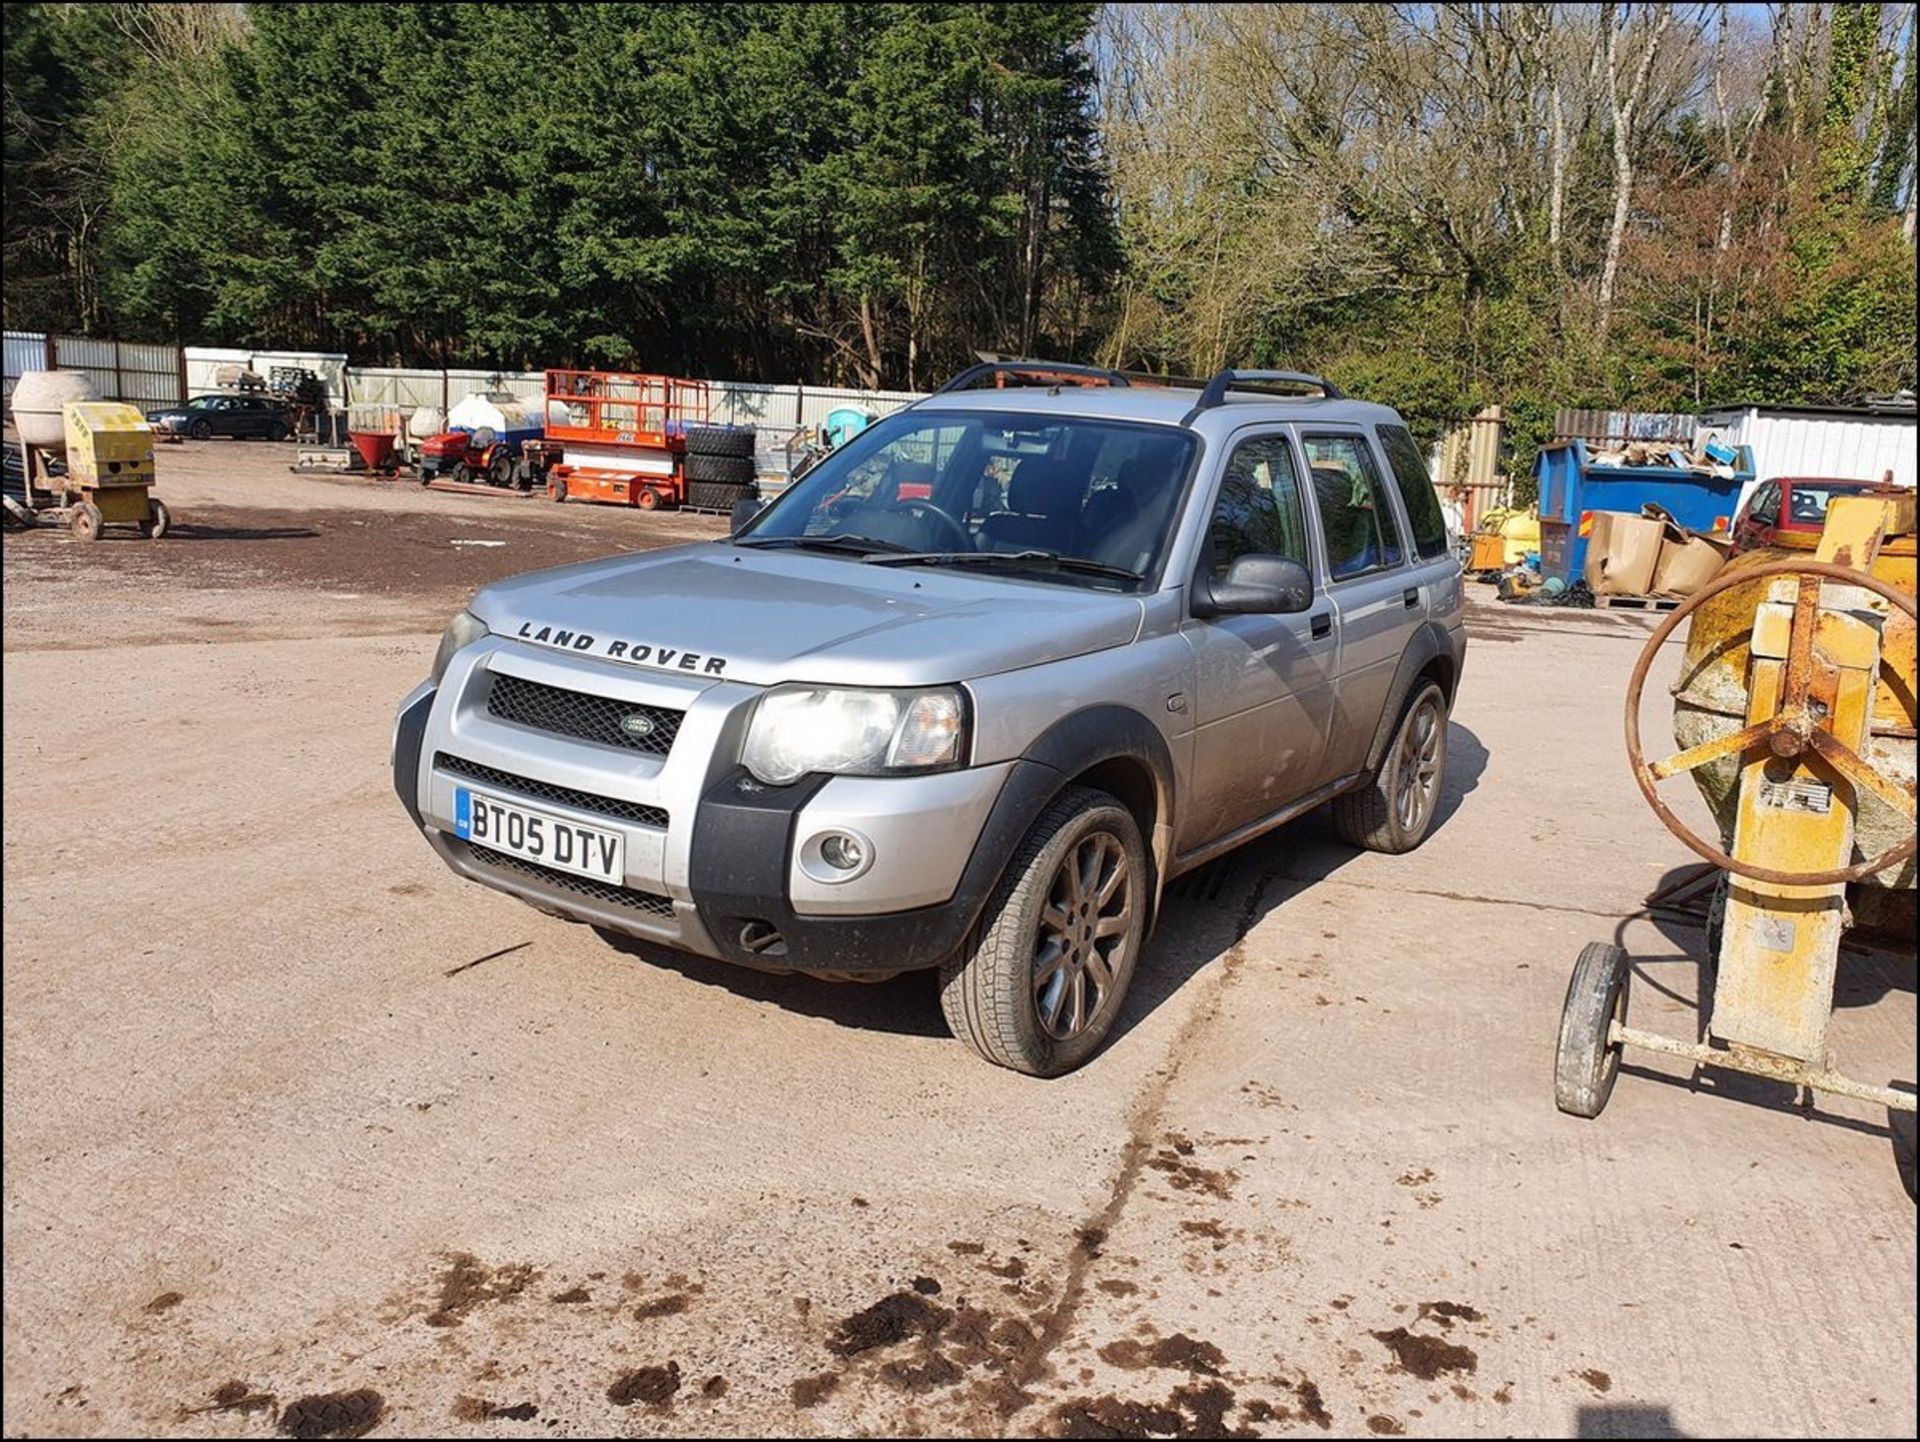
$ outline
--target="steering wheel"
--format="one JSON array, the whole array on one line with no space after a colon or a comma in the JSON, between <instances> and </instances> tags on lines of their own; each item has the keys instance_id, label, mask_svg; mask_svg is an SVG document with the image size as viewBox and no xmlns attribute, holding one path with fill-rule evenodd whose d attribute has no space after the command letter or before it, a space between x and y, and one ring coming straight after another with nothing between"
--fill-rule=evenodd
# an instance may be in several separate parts
<instances>
[{"instance_id":1,"label":"steering wheel","mask_svg":"<svg viewBox=\"0 0 1920 1442\"><path fill-rule=\"evenodd\" d=\"M943 537L949 544L933 548L969 552L975 549L972 537L963 524L949 512L929 500L923 499L910 499L899 502L901 509L932 519L943 532Z\"/></svg>"},{"instance_id":2,"label":"steering wheel","mask_svg":"<svg viewBox=\"0 0 1920 1442\"><path fill-rule=\"evenodd\" d=\"M1779 885L1820 886L1856 882L1905 861L1916 853L1915 833L1877 856L1852 866L1807 872L1784 871L1738 860L1692 833L1656 794L1657 782L1728 756L1745 754L1764 744L1776 756L1789 760L1811 750L1825 768L1878 797L1911 821L1915 818L1915 796L1907 786L1877 770L1837 738L1828 727L1827 707L1811 695L1815 673L1814 651L1823 580L1856 586L1876 594L1916 621L1914 599L1868 573L1828 562L1790 561L1723 573L1673 611L1650 637L1634 668L1625 703L1626 748L1636 783L1659 818L1692 851L1722 869L1750 879ZM1642 688L1654 659L1675 628L1707 601L1737 585L1787 576L1799 578L1779 708L1773 716L1650 764L1644 758L1638 729ZM1914 694L1914 681L1907 680L1908 695Z\"/></svg>"}]
</instances>

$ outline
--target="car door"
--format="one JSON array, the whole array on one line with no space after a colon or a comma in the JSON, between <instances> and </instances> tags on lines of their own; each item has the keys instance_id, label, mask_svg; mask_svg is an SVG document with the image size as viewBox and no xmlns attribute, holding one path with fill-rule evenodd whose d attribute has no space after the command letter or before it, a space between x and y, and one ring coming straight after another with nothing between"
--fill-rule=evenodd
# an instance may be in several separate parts
<instances>
[{"instance_id":1,"label":"car door","mask_svg":"<svg viewBox=\"0 0 1920 1442\"><path fill-rule=\"evenodd\" d=\"M1328 778L1350 775L1362 769L1407 640L1409 628L1422 606L1421 588L1407 563L1408 550L1389 486L1362 427L1327 425L1302 429L1301 441L1310 479L1340 643L1333 718L1325 760Z\"/></svg>"},{"instance_id":2,"label":"car door","mask_svg":"<svg viewBox=\"0 0 1920 1442\"><path fill-rule=\"evenodd\" d=\"M214 399L210 408L209 422L211 434L224 437L235 437L243 433L241 428L244 423L238 409L239 402L236 397L225 396Z\"/></svg>"},{"instance_id":3,"label":"car door","mask_svg":"<svg viewBox=\"0 0 1920 1442\"><path fill-rule=\"evenodd\" d=\"M1409 430L1401 424L1378 424L1374 429L1374 439L1395 485L1408 544L1408 558L1415 584L1420 588L1419 617L1447 624L1457 624L1460 592L1458 587L1459 563L1454 553L1448 519L1425 462Z\"/></svg>"},{"instance_id":4,"label":"car door","mask_svg":"<svg viewBox=\"0 0 1920 1442\"><path fill-rule=\"evenodd\" d=\"M1234 436L1216 488L1198 567L1218 579L1240 554L1273 554L1298 560L1317 578L1313 604L1305 613L1188 618L1182 631L1196 658L1193 781L1182 809L1177 849L1188 852L1266 816L1313 790L1324 774L1324 750L1335 703L1334 680L1339 641L1337 618L1320 582L1304 495L1304 472L1294 440L1283 428Z\"/></svg>"}]
</instances>

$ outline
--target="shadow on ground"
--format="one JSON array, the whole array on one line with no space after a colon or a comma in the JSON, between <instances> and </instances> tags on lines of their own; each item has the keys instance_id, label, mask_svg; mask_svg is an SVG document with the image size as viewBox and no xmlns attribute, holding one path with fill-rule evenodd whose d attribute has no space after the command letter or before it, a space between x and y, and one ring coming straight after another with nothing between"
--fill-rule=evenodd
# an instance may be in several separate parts
<instances>
[{"instance_id":1,"label":"shadow on ground","mask_svg":"<svg viewBox=\"0 0 1920 1442\"><path fill-rule=\"evenodd\" d=\"M1159 926L1147 946L1108 1045L1118 1044L1278 906L1344 867L1360 853L1337 838L1322 813L1316 812L1254 841L1176 880L1166 891ZM946 1036L933 970L914 971L875 983L830 982L809 976L766 972L692 956L609 931L597 931L608 944L627 955L745 998L848 1027L911 1036ZM1449 727L1448 773L1433 831L1441 831L1479 785L1489 754L1473 730L1454 721Z\"/></svg>"}]
</instances>

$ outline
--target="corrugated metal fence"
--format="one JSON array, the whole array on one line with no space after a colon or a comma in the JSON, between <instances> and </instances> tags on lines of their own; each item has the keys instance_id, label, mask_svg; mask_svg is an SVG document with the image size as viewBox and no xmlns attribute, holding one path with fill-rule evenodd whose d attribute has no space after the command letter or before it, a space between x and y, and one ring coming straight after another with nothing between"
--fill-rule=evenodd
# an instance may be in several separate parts
<instances>
[{"instance_id":1,"label":"corrugated metal fence","mask_svg":"<svg viewBox=\"0 0 1920 1442\"><path fill-rule=\"evenodd\" d=\"M1585 440L1590 450L1609 449L1631 442L1669 442L1689 448L1694 444L1698 419L1692 414L1670 413L1650 413L1563 408L1555 412L1555 440Z\"/></svg>"},{"instance_id":2,"label":"corrugated metal fence","mask_svg":"<svg viewBox=\"0 0 1920 1442\"><path fill-rule=\"evenodd\" d=\"M56 369L85 373L102 399L122 401L143 409L184 401L187 383L180 348L170 346L21 332L5 332L4 343L5 393L9 400L18 377L26 371Z\"/></svg>"},{"instance_id":3,"label":"corrugated metal fence","mask_svg":"<svg viewBox=\"0 0 1920 1442\"><path fill-rule=\"evenodd\" d=\"M215 390L222 366L239 365L270 379L275 367L299 367L320 375L336 408L365 403L405 411L425 407L446 409L472 392L499 389L537 407L544 395L544 372L500 373L482 370L349 366L345 354L240 348L180 347L6 331L4 356L5 390L9 399L18 376L28 370L68 369L86 372L103 399L120 399L145 409L185 401L189 396ZM914 392L712 381L712 420L717 424L752 425L766 432L763 443L776 445L797 428L820 426L834 409L855 405L883 417L922 397Z\"/></svg>"}]
</instances>

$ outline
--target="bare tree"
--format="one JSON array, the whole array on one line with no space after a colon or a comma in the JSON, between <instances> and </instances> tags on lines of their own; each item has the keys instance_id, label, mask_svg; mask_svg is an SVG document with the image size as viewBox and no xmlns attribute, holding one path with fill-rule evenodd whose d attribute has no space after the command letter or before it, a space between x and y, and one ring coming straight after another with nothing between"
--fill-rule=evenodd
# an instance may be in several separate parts
<instances>
[{"instance_id":1,"label":"bare tree","mask_svg":"<svg viewBox=\"0 0 1920 1442\"><path fill-rule=\"evenodd\" d=\"M1629 220L1635 174L1636 127L1641 118L1649 81L1664 39L1674 19L1674 6L1663 3L1639 8L1651 18L1639 28L1643 31L1638 60L1629 60L1627 43L1635 24L1634 6L1603 5L1602 23L1605 33L1605 72L1612 119L1612 150L1614 162L1613 207L1599 292L1599 330L1603 336L1609 329L1621 250ZM1631 63L1632 73L1623 90L1623 76Z\"/></svg>"}]
</instances>

